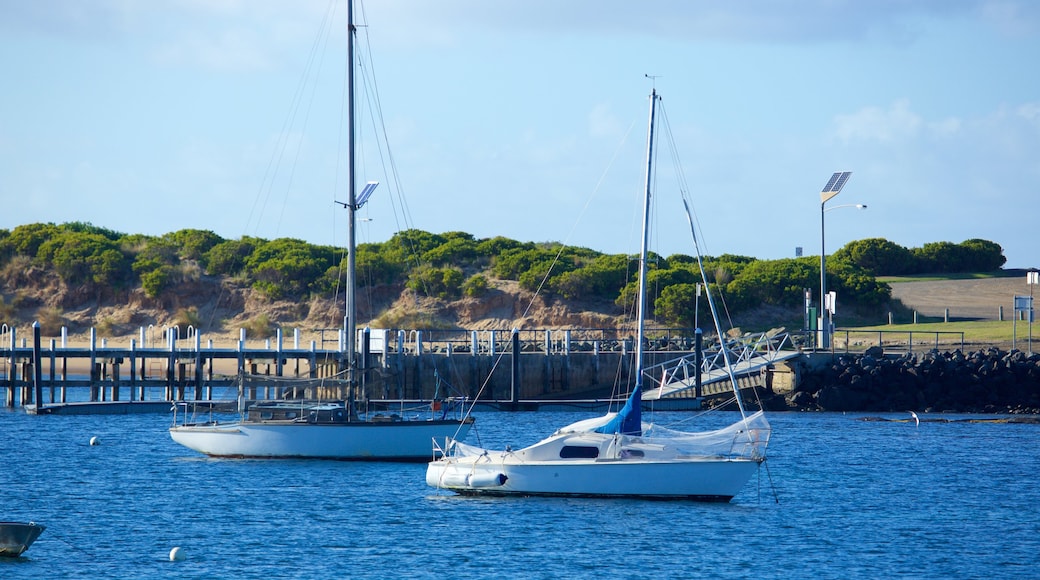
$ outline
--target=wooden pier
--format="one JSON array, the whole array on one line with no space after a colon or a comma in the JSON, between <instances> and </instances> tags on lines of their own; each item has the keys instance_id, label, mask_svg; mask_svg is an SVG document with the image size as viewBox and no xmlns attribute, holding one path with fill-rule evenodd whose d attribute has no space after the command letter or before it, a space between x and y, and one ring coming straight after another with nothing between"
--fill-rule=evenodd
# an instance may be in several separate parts
<instances>
[{"instance_id":1,"label":"wooden pier","mask_svg":"<svg viewBox=\"0 0 1040 580\"><path fill-rule=\"evenodd\" d=\"M167 410L174 401L209 402L226 405L237 398L241 377L260 375L268 380L247 383L244 394L247 400L315 396L315 391L300 391L302 384L323 384L322 397L344 397L346 357L342 330L334 340L325 340L325 333L304 345L298 330L287 338L279 331L273 339L248 343L244 330L234 345L221 348L193 333L181 340L175 332L167 332L160 346L155 346L142 327L139 338L114 347L91 331L87 346L68 346L65 335L42 345L38 327L32 327L31 343L11 328L0 327L0 388L5 406L50 413L63 406L62 412L120 413ZM633 372L633 345L624 339L601 336L576 340L571 331L526 331L525 336L507 331L465 332L449 340L435 339L432 333L364 329L358 333L360 369L359 396L370 401L430 400L456 396L518 405L522 401L602 400L616 397L611 388ZM691 353L692 341L668 339L646 353L648 367ZM701 392L673 393L670 398L696 398Z\"/></svg>"},{"instance_id":2,"label":"wooden pier","mask_svg":"<svg viewBox=\"0 0 1040 580\"><path fill-rule=\"evenodd\" d=\"M6 339L0 346L0 389L4 390L3 405L9 407L48 404L178 401L187 400L204 401L229 398L219 390L238 391L238 377L244 374L314 378L335 374L344 368L344 357L340 349L319 349L313 340L308 348L300 348L297 334L291 348L286 348L280 332L273 341L264 341L263 346L247 346L244 335L234 348L216 348L210 340L203 346L201 336L195 335L190 340L178 340L176 333L169 333L162 347L143 347L145 333L142 328L141 341L132 338L126 346L109 346L106 340L98 341L92 329L88 346L67 346L65 339L51 339L46 346L40 344L38 327L34 327L32 345L19 340L15 330L8 328L0 335ZM271 392L259 396L275 398L280 394ZM71 398L71 392L85 393Z\"/></svg>"}]
</instances>

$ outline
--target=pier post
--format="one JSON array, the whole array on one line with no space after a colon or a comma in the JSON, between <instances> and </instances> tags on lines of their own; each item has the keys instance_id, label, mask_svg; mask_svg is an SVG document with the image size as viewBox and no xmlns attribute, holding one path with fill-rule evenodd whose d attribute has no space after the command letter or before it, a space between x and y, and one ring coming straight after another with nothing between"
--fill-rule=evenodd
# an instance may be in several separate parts
<instances>
[{"instance_id":1,"label":"pier post","mask_svg":"<svg viewBox=\"0 0 1040 580\"><path fill-rule=\"evenodd\" d=\"M33 322L33 356L34 378L34 402L38 411L42 406L42 381L41 346L41 339L40 335L41 331L38 321Z\"/></svg>"},{"instance_id":2,"label":"pier post","mask_svg":"<svg viewBox=\"0 0 1040 580\"><path fill-rule=\"evenodd\" d=\"M96 345L96 328L91 328L89 333L90 371L90 389L89 402L99 402L98 383L98 373Z\"/></svg>"},{"instance_id":3,"label":"pier post","mask_svg":"<svg viewBox=\"0 0 1040 580\"><path fill-rule=\"evenodd\" d=\"M17 360L15 351L16 341L16 328L12 326L9 329L9 368L7 379L7 395L5 403L7 407L14 407L15 403L15 396L17 372Z\"/></svg>"},{"instance_id":4,"label":"pier post","mask_svg":"<svg viewBox=\"0 0 1040 580\"><path fill-rule=\"evenodd\" d=\"M203 361L201 347L201 337L197 329L194 335L194 362L195 400L201 400L203 396Z\"/></svg>"},{"instance_id":5,"label":"pier post","mask_svg":"<svg viewBox=\"0 0 1040 580\"><path fill-rule=\"evenodd\" d=\"M55 339L50 339L49 348L49 360L50 364L49 367L50 387L50 402L55 403L56 368ZM64 390L64 386L62 386L62 390Z\"/></svg>"},{"instance_id":6,"label":"pier post","mask_svg":"<svg viewBox=\"0 0 1040 580\"><path fill-rule=\"evenodd\" d=\"M114 357L112 365L112 401L120 401L120 369L122 358L120 357Z\"/></svg>"},{"instance_id":7,"label":"pier post","mask_svg":"<svg viewBox=\"0 0 1040 580\"><path fill-rule=\"evenodd\" d=\"M281 328L276 328L276 360L275 371L277 377L283 377L283 334ZM279 392L278 395L280 399L283 395L283 393Z\"/></svg>"},{"instance_id":8,"label":"pier post","mask_svg":"<svg viewBox=\"0 0 1040 580\"><path fill-rule=\"evenodd\" d=\"M130 342L129 367L130 375L130 400L132 403L135 399L135 391L137 386L136 357L136 343L135 339L131 339ZM144 401L143 392L140 400Z\"/></svg>"},{"instance_id":9,"label":"pier post","mask_svg":"<svg viewBox=\"0 0 1040 580\"><path fill-rule=\"evenodd\" d=\"M511 336L511 367L510 402L514 404L518 403L520 386L520 363L519 359L520 351L520 346L519 333L514 331Z\"/></svg>"},{"instance_id":10,"label":"pier post","mask_svg":"<svg viewBox=\"0 0 1040 580\"><path fill-rule=\"evenodd\" d=\"M177 330L175 326L167 329L166 384L165 389L166 395L165 400L170 401L176 400L175 383L175 359L176 337Z\"/></svg>"}]
</instances>

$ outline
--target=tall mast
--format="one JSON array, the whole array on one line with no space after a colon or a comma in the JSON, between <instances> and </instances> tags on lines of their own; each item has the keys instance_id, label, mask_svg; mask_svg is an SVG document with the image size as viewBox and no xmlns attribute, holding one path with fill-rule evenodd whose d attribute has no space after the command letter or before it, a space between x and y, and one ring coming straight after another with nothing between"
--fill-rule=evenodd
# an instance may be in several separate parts
<instances>
[{"instance_id":1,"label":"tall mast","mask_svg":"<svg viewBox=\"0 0 1040 580\"><path fill-rule=\"evenodd\" d=\"M348 198L346 206L348 211L347 270L346 274L344 330L345 334L350 396L354 396L356 378L355 373L356 308L355 299L355 215L357 207L355 152L355 86L354 71L355 28L353 18L353 0L348 0L347 7L348 45L347 49L348 63L347 82L348 104Z\"/></svg>"},{"instance_id":2,"label":"tall mast","mask_svg":"<svg viewBox=\"0 0 1040 580\"><path fill-rule=\"evenodd\" d=\"M651 94L649 121L646 172L646 183L644 191L644 210L642 236L639 265L639 275L637 303L637 340L635 356L635 385L624 406L620 409L615 417L596 429L598 433L633 435L637 436L642 435L641 408L644 361L644 334L646 306L646 281L649 238L649 225L652 177L652 169L655 113L658 98L655 88Z\"/></svg>"},{"instance_id":3,"label":"tall mast","mask_svg":"<svg viewBox=\"0 0 1040 580\"><path fill-rule=\"evenodd\" d=\"M656 89L652 89L649 119L644 205L643 223L641 247L641 255L639 263L639 287L637 305L636 388L640 388L642 381L644 346L644 323L646 311L646 288L647 266L649 239L649 227L652 180L652 168L656 103L658 99Z\"/></svg>"}]
</instances>

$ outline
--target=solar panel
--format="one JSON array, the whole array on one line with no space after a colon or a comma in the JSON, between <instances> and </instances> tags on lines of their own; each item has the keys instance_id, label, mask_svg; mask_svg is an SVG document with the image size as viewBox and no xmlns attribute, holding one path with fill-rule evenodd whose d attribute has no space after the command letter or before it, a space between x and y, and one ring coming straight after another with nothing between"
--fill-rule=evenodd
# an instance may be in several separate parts
<instances>
[{"instance_id":1,"label":"solar panel","mask_svg":"<svg viewBox=\"0 0 1040 580\"><path fill-rule=\"evenodd\" d=\"M834 186L834 191L840 191L851 176L851 172L842 172L837 182Z\"/></svg>"},{"instance_id":2,"label":"solar panel","mask_svg":"<svg viewBox=\"0 0 1040 580\"><path fill-rule=\"evenodd\" d=\"M833 186L841 176L842 172L835 172L821 191L823 193L833 191Z\"/></svg>"},{"instance_id":3,"label":"solar panel","mask_svg":"<svg viewBox=\"0 0 1040 580\"><path fill-rule=\"evenodd\" d=\"M365 204L379 184L377 181L369 181L364 187L358 196L356 202L356 208L360 208Z\"/></svg>"},{"instance_id":4,"label":"solar panel","mask_svg":"<svg viewBox=\"0 0 1040 580\"><path fill-rule=\"evenodd\" d=\"M835 172L820 193L838 192L840 191L851 175L852 171L848 171L844 172Z\"/></svg>"}]
</instances>

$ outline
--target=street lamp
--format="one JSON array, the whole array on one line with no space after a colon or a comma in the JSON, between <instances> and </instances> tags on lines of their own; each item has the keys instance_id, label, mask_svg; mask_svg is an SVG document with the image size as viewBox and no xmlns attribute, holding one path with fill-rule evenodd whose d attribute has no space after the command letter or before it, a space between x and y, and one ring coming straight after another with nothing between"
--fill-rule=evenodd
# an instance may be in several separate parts
<instances>
[{"instance_id":1,"label":"street lamp","mask_svg":"<svg viewBox=\"0 0 1040 580\"><path fill-rule=\"evenodd\" d=\"M824 216L826 211L825 204L839 193L851 176L851 172L835 172L821 191L820 195L821 201L821 253L820 257L821 283L820 306L818 324L820 331L820 340L818 344L818 348L829 348L830 344L829 329L827 325L827 318L825 312L829 309L826 289L825 242L825 221ZM834 206L833 210L841 206Z\"/></svg>"},{"instance_id":2,"label":"street lamp","mask_svg":"<svg viewBox=\"0 0 1040 580\"><path fill-rule=\"evenodd\" d=\"M1033 286L1040 283L1040 271L1032 267L1027 273L1027 284L1029 287L1030 292L1028 305L1029 309L1027 314L1029 327L1029 337L1028 346L1029 356L1033 355L1032 346L1032 325L1034 316L1033 305Z\"/></svg>"}]
</instances>

